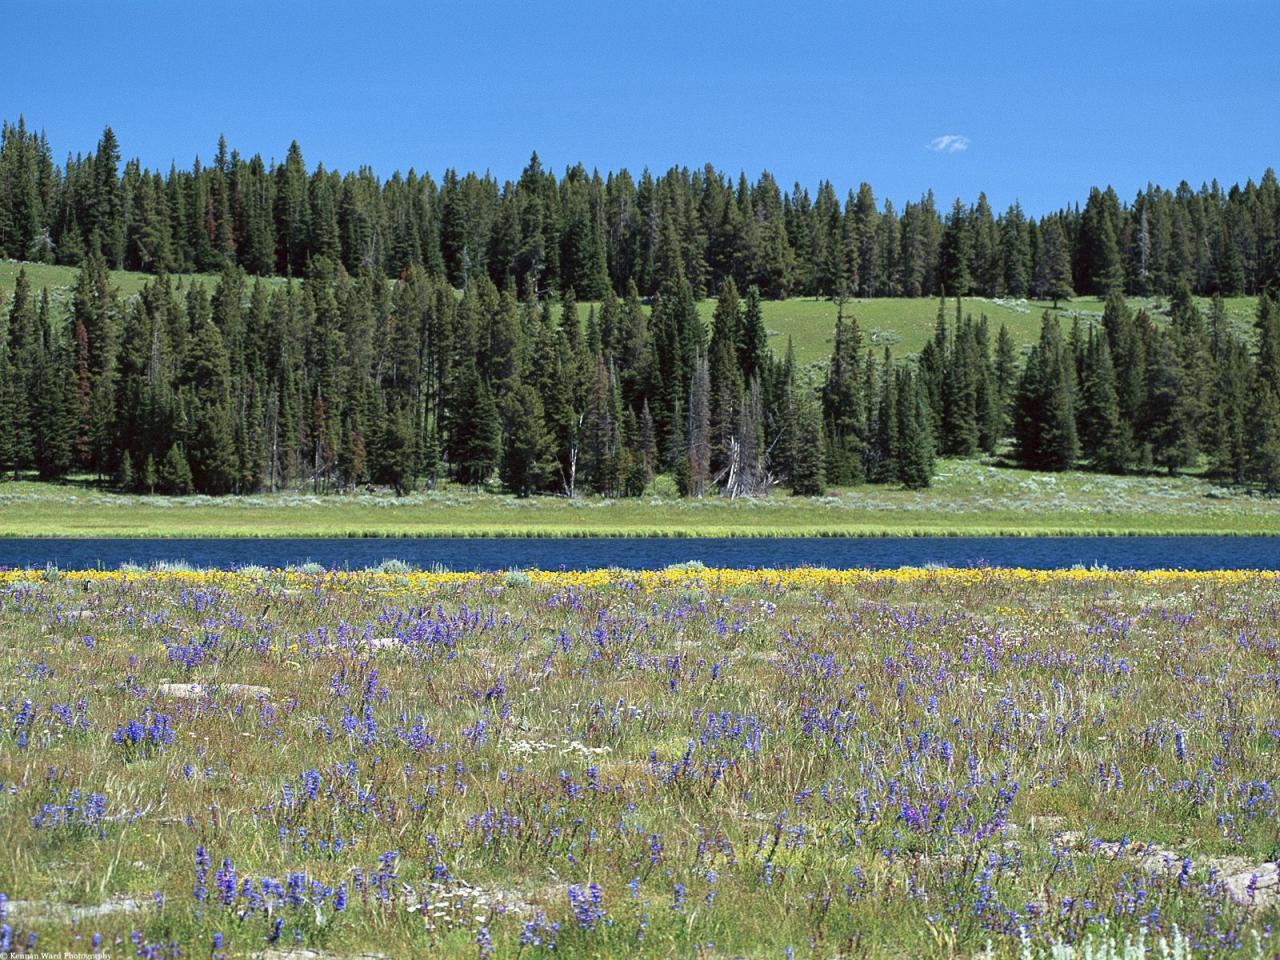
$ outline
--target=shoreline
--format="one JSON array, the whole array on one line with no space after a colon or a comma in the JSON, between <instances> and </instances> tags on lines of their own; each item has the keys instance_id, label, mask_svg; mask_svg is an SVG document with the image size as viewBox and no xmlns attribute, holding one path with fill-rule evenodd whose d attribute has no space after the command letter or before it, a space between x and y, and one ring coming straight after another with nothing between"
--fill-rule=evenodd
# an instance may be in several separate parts
<instances>
[{"instance_id":1,"label":"shoreline","mask_svg":"<svg viewBox=\"0 0 1280 960\"><path fill-rule=\"evenodd\" d=\"M0 541L84 541L107 540L138 541L210 541L231 540L254 541L301 540L333 541L350 540L729 540L851 540L992 539L1013 540L1070 538L1107 539L1275 538L1280 542L1280 526L1270 529L1195 527L1183 529L1153 528L1100 529L1081 527L1027 527L1018 529L976 526L961 528L864 528L823 530L795 529L726 530L718 528L695 528L678 531L611 528L572 531L554 527L519 530L448 528L407 531L390 529L358 531L299 529L285 529L268 533L227 532L180 528L163 532L109 529L66 532L0 531Z\"/></svg>"}]
</instances>

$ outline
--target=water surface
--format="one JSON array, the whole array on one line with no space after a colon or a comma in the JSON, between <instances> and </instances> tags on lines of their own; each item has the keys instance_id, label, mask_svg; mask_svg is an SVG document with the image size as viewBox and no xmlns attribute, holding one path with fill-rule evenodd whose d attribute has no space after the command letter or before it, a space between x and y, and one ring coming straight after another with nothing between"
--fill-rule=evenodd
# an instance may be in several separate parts
<instances>
[{"instance_id":1,"label":"water surface","mask_svg":"<svg viewBox=\"0 0 1280 960\"><path fill-rule=\"evenodd\" d=\"M124 563L149 564L161 561L182 561L198 567L231 568L248 564L276 567L315 562L328 568L357 569L395 558L423 568L437 566L459 571L498 570L513 568L582 569L613 566L647 570L695 560L710 566L743 568L811 566L878 569L933 564L952 566L1012 566L1041 569L1101 565L1117 569L1280 569L1280 536L1230 537L1078 537L690 538L558 538L164 539L0 539L0 566L41 567L51 563L62 569L113 569Z\"/></svg>"}]
</instances>

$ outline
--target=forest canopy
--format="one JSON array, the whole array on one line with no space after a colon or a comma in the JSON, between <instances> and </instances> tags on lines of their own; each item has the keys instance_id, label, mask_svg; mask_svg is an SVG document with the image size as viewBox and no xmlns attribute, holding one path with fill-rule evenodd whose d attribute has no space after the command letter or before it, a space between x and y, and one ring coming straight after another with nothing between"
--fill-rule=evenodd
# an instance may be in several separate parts
<instances>
[{"instance_id":1,"label":"forest canopy","mask_svg":"<svg viewBox=\"0 0 1280 960\"><path fill-rule=\"evenodd\" d=\"M997 215L984 195L940 210L931 191L898 209L866 183L840 197L831 181L785 189L766 171L752 181L707 167L675 167L662 174L588 171L578 163L557 176L534 155L517 180L500 183L491 175L445 170L439 180L411 169L382 180L367 167L345 172L307 165L295 141L280 162L242 156L220 138L211 164L195 160L189 169L149 170L135 160L122 163L122 149L109 126L91 153L69 155L58 165L46 137L19 121L4 124L0 146L0 257L78 266L91 251L101 254L109 268L154 272L216 272L233 263L252 276L304 276L310 259L324 257L355 275L365 268L394 279L415 265L459 288L481 273L501 289L510 280L522 291L533 280L539 296L573 290L580 300L598 300L608 287L621 297L631 283L646 298L682 272L697 296L715 296L726 278L766 296L1001 296L1055 299L1078 293L1172 294L1184 280L1197 295L1257 294L1280 279L1280 190L1273 170L1243 185L1148 186L1126 202L1109 187L1064 200L1063 209L1035 218L1015 203Z\"/></svg>"},{"instance_id":2,"label":"forest canopy","mask_svg":"<svg viewBox=\"0 0 1280 960\"><path fill-rule=\"evenodd\" d=\"M1280 319L1270 293L1280 275L1280 194L1272 171L1243 187L1148 188L1126 205L1109 188L1036 221L1015 205L996 217L983 196L940 217L931 194L897 212L864 184L840 202L830 182L783 192L769 174L734 181L710 168L606 175L572 166L559 179L533 158L516 183L447 170L438 184L428 175L308 170L295 142L281 164L243 158L220 141L213 164L164 174L126 162L109 127L93 152L56 165L44 135L6 123L0 148L0 255L80 268L69 307L54 304L20 273L0 342L0 470L52 479L89 471L134 491L241 493L308 485L319 491L382 483L403 492L420 483L500 484L512 493L639 495L658 474L669 474L686 495L755 496L781 485L806 496L862 481L928 486L935 457L1005 453L1033 469L1208 469L1230 482L1280 487ZM804 293L839 302L828 367L815 379L767 344L761 302ZM1107 296L1102 323L1063 330L1050 312L1028 353L962 305L968 295L1066 299L1080 291ZM935 334L916 358L869 350L849 296L940 296ZM1251 336L1228 324L1222 296L1261 293ZM122 301L109 280L113 267L156 274L139 296ZM1131 308L1125 293L1167 295L1168 322ZM169 276L194 271L218 274L214 287ZM717 298L709 326L696 307L706 294ZM1205 316L1194 294L1214 297Z\"/></svg>"}]
</instances>

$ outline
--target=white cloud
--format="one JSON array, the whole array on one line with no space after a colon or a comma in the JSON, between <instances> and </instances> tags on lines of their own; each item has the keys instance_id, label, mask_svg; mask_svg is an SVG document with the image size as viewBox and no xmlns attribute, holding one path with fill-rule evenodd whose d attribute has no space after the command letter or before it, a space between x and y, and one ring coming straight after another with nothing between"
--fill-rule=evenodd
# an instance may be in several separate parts
<instances>
[{"instance_id":1,"label":"white cloud","mask_svg":"<svg viewBox=\"0 0 1280 960\"><path fill-rule=\"evenodd\" d=\"M967 136L956 134L947 134L933 139L928 145L928 149L937 152L952 153L966 151L971 143Z\"/></svg>"}]
</instances>

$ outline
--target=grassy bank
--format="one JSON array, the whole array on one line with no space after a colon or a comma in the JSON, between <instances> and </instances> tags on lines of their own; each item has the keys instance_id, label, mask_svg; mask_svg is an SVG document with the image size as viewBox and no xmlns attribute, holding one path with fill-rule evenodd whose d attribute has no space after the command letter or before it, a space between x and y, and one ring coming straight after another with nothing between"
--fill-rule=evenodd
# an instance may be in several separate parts
<instances>
[{"instance_id":1,"label":"grassy bank","mask_svg":"<svg viewBox=\"0 0 1280 960\"><path fill-rule=\"evenodd\" d=\"M662 958L670 957L1113 958L1097 949L1140 937L1178 941L1178 957L1270 957L1280 946L1275 819L1280 816L1280 719L1275 692L1275 574L980 570L587 572L478 575L316 575L259 569L239 572L0 573L0 946L33 955L233 957Z\"/></svg>"},{"instance_id":2,"label":"grassy bank","mask_svg":"<svg viewBox=\"0 0 1280 960\"><path fill-rule=\"evenodd\" d=\"M621 500L512 497L449 489L396 498L388 494L329 495L283 494L242 497L148 497L112 494L85 486L14 482L0 483L0 536L156 537L563 536L796 536L1136 534L1280 534L1280 500L1247 495L1192 477L1115 477L1084 473L1039 474L967 461L942 461L933 488L916 492L873 485L837 491L825 498L794 498L780 493L764 500L686 499L655 497Z\"/></svg>"}]
</instances>

